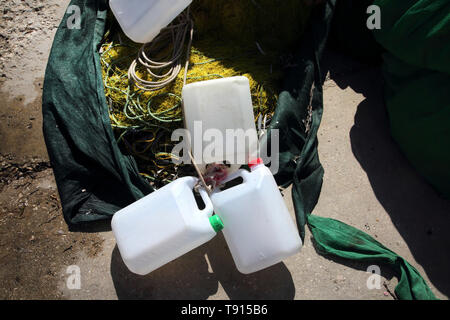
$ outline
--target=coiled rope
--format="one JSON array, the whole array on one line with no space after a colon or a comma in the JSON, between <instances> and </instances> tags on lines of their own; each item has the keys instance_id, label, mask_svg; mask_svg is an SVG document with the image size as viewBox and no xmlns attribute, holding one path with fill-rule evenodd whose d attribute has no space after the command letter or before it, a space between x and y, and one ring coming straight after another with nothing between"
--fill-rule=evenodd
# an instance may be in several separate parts
<instances>
[{"instance_id":1,"label":"coiled rope","mask_svg":"<svg viewBox=\"0 0 450 320\"><path fill-rule=\"evenodd\" d=\"M189 61L190 50L193 38L194 24L190 16L190 7L186 11L180 14L174 22L161 30L160 34L152 41L143 45L140 49L137 58L132 62L128 71L128 78L135 86L144 91L154 91L162 89L174 81L180 72L182 67L181 59L185 41L189 32L189 42L187 47L186 62L184 74L184 84L186 84L187 73ZM171 53L158 61L150 55L160 53L168 43L170 39L173 47ZM143 65L148 73L154 81L142 79L137 73L136 69L138 65Z\"/></svg>"}]
</instances>

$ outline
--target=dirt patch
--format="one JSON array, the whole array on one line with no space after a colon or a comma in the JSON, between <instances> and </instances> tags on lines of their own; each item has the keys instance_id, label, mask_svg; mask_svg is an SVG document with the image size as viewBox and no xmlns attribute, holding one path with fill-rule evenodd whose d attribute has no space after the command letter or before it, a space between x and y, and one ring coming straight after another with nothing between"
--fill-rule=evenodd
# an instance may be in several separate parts
<instances>
[{"instance_id":1,"label":"dirt patch","mask_svg":"<svg viewBox=\"0 0 450 320\"><path fill-rule=\"evenodd\" d=\"M53 40L54 35L70 0L32 0L22 1L0 0L0 6L3 13L0 17L0 154L12 154L18 158L24 159L34 157L46 159L47 155L42 134L42 121L41 100L44 75L48 57Z\"/></svg>"},{"instance_id":2,"label":"dirt patch","mask_svg":"<svg viewBox=\"0 0 450 320\"><path fill-rule=\"evenodd\" d=\"M2 15L0 19L0 299L54 299L62 297L62 291L58 289L67 276L65 272L67 267L75 263L84 251L88 257L96 256L103 249L103 238L98 234L93 233L69 232L63 217L52 170L49 163L42 132L42 120L41 101L44 73L48 56L54 35L70 0L34 0L20 1L0 0Z\"/></svg>"},{"instance_id":3,"label":"dirt patch","mask_svg":"<svg viewBox=\"0 0 450 320\"><path fill-rule=\"evenodd\" d=\"M99 235L94 233L69 232L66 224L63 219L61 208L52 171L48 162L39 159L35 159L24 162L16 162L12 156L0 156L0 299L56 299L62 297L62 292L58 288L58 284L66 278L65 269L77 261L80 251L84 251L89 257L93 257L102 251L104 239Z\"/></svg>"},{"instance_id":4,"label":"dirt patch","mask_svg":"<svg viewBox=\"0 0 450 320\"><path fill-rule=\"evenodd\" d=\"M42 107L41 97L35 98L31 103L24 103L25 97L21 96L12 97L9 95L1 92L4 86L0 86L0 154L14 154L15 158L23 160L32 157L36 157L47 160L48 158L43 136L42 127ZM36 79L34 85L35 89L42 93L43 79Z\"/></svg>"},{"instance_id":5,"label":"dirt patch","mask_svg":"<svg viewBox=\"0 0 450 320\"><path fill-rule=\"evenodd\" d=\"M40 92L33 87L36 78L43 78L48 56L52 42L53 36L57 29L69 0L32 0L22 1L0 0L0 6L2 9L2 14L0 17L0 83L4 84L3 91L12 97L23 95L24 103L28 104L40 96Z\"/></svg>"}]
</instances>

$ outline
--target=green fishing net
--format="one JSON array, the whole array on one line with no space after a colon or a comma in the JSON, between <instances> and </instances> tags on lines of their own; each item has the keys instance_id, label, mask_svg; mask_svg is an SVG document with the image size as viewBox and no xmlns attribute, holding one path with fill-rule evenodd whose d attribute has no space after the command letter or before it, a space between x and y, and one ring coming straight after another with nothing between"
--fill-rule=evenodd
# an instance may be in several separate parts
<instances>
[{"instance_id":1,"label":"green fishing net","mask_svg":"<svg viewBox=\"0 0 450 320\"><path fill-rule=\"evenodd\" d=\"M183 51L190 50L187 83L234 76L244 76L248 78L254 107L255 124L261 129L269 124L275 110L283 73L292 63L293 50L304 30L311 9L301 1L289 0L279 3L267 0L255 2L250 0L218 1L194 0L189 10L194 26L194 36L192 45L189 49L186 41ZM107 18L107 24L100 51L103 81L112 126L118 142L123 152L131 155L136 159L141 175L147 179L151 185L158 188L180 176L192 173L192 168L174 164L172 160L176 156L170 153L176 143L170 140L173 130L184 126L181 104L181 92L183 85L184 67L175 80L164 88L154 91L142 91L128 79L128 68L137 56L141 45L133 42L125 36L110 12ZM139 77L148 81L156 81L141 65L136 70ZM157 53L156 60L168 55L173 46L170 41Z\"/></svg>"}]
</instances>

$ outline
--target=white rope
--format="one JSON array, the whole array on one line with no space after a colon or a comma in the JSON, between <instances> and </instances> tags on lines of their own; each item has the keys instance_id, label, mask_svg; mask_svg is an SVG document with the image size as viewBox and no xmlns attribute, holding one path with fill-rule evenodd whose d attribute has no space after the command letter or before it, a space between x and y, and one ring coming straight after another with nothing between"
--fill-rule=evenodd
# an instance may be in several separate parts
<instances>
[{"instance_id":1,"label":"white rope","mask_svg":"<svg viewBox=\"0 0 450 320\"><path fill-rule=\"evenodd\" d=\"M164 88L176 79L181 70L181 58L187 34L189 33L189 39L184 76L184 84L186 84L187 72L189 61L190 50L193 38L193 22L190 17L188 8L185 12L179 15L177 19L173 23L161 30L160 34L152 41L143 45L140 49L137 58L132 63L128 71L128 79L140 89L146 91L155 91ZM172 52L165 57L157 61L151 58L151 54L159 53L169 41L173 44ZM139 65L143 65L148 73L156 81L149 81L143 79L137 75L136 68Z\"/></svg>"}]
</instances>

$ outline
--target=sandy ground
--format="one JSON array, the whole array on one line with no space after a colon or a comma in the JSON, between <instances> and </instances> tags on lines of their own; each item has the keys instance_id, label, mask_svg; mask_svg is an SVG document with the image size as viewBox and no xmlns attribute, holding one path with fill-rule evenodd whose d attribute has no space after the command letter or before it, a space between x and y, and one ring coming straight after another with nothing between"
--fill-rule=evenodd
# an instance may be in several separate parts
<instances>
[{"instance_id":1,"label":"sandy ground","mask_svg":"<svg viewBox=\"0 0 450 320\"><path fill-rule=\"evenodd\" d=\"M210 242L145 277L133 275L124 266L107 223L83 232L69 232L63 220L57 191L42 135L41 97L44 72L54 33L69 1L43 0L12 1L0 0L3 11L0 28L0 299L127 299L131 298L162 299L391 299L397 280L387 268L381 266L382 284L380 289L369 290L366 284L368 277L367 264L328 259L317 254L308 233L301 253L271 268L246 276L237 272L222 236L218 236ZM381 78L378 69L358 64L335 54L328 54L326 67L330 70L324 91L325 112L319 135L319 152L325 171L323 190L314 214L337 219L363 230L408 260L423 275L438 298L447 299L450 294L450 236L445 229L449 221L450 203L440 198L413 170L390 137L381 94ZM79 266L81 283L80 289L68 289L68 266ZM289 188L284 194L292 214L294 213Z\"/></svg>"}]
</instances>

